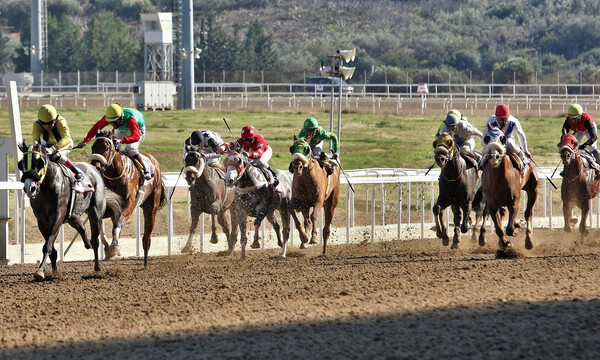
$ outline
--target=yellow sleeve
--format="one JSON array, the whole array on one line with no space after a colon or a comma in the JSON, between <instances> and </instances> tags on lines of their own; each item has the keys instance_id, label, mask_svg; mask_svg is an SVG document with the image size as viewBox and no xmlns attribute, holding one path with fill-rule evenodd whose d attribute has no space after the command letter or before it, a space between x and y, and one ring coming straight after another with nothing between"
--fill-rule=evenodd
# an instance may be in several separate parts
<instances>
[{"instance_id":1,"label":"yellow sleeve","mask_svg":"<svg viewBox=\"0 0 600 360\"><path fill-rule=\"evenodd\" d=\"M32 144L35 145L38 143L40 143L42 139L42 135L43 131L41 126L36 120L33 125L32 134Z\"/></svg>"},{"instance_id":2,"label":"yellow sleeve","mask_svg":"<svg viewBox=\"0 0 600 360\"><path fill-rule=\"evenodd\" d=\"M71 142L70 132L66 121L63 117L59 115L57 123L55 125L61 137L60 141L55 144L54 143L54 148L57 150L62 148L67 145Z\"/></svg>"}]
</instances>

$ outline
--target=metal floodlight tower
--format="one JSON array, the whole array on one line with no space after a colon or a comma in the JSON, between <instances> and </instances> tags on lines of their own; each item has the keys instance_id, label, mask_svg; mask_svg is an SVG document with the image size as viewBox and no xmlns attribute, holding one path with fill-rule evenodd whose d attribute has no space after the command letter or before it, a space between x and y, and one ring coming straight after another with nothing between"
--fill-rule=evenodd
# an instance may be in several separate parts
<instances>
[{"instance_id":1,"label":"metal floodlight tower","mask_svg":"<svg viewBox=\"0 0 600 360\"><path fill-rule=\"evenodd\" d=\"M47 45L47 15L46 0L31 0L31 25L30 44L29 48L25 48L25 53L30 55L30 71L35 74L40 74L46 66L45 57L46 59Z\"/></svg>"},{"instance_id":2,"label":"metal floodlight tower","mask_svg":"<svg viewBox=\"0 0 600 360\"><path fill-rule=\"evenodd\" d=\"M341 144L341 129L342 85L342 79L351 79L356 68L343 66L344 63L354 61L356 53L356 49L351 50L337 50L335 55L331 55L327 56L331 59L331 69L326 69L323 63L321 65L320 72L322 76L331 76L331 99L330 122L330 131L333 132L333 122L334 100L334 83L333 79L336 77L339 78L338 111L338 129L337 134L338 140L338 144ZM332 150L330 143L330 151Z\"/></svg>"},{"instance_id":3,"label":"metal floodlight tower","mask_svg":"<svg viewBox=\"0 0 600 360\"><path fill-rule=\"evenodd\" d=\"M181 91L178 97L178 108L183 109L195 109L194 81L195 77L194 70L194 62L195 56L193 56L195 48L194 48L193 25L193 0L183 0L182 11L182 28L181 32L182 38L181 47L178 52L179 59L182 66Z\"/></svg>"}]
</instances>

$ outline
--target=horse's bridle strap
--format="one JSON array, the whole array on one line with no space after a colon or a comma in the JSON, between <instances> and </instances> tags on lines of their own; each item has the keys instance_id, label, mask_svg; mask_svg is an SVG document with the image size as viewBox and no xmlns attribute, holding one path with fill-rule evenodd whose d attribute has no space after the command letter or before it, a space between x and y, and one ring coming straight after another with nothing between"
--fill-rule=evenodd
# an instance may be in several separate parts
<instances>
[{"instance_id":1,"label":"horse's bridle strap","mask_svg":"<svg viewBox=\"0 0 600 360\"><path fill-rule=\"evenodd\" d=\"M39 184L43 183L43 181L46 175L47 169L47 165L46 161L42 158L44 165L40 170L36 172L40 177ZM28 159L27 157L27 168L24 168L24 172L29 171L31 170L32 164L31 165L32 160L30 156ZM31 155L36 154L43 155L42 152L38 151L28 151L22 154L25 155Z\"/></svg>"}]
</instances>

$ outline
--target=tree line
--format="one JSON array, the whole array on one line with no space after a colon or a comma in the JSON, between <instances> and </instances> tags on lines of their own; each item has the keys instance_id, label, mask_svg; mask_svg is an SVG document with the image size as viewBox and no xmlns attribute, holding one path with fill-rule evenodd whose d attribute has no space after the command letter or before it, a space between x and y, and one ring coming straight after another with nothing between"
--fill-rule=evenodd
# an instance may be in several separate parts
<instances>
[{"instance_id":1,"label":"tree line","mask_svg":"<svg viewBox=\"0 0 600 360\"><path fill-rule=\"evenodd\" d=\"M194 4L195 14L195 43L202 51L196 63L197 77L202 71L217 74L223 70L267 71L269 75L268 81L301 81L305 75L317 75L321 62L327 63L329 55L337 48L357 48L355 81L375 83L466 83L470 82L519 83L600 83L600 24L596 20L600 5L597 0L458 0L450 1L428 0L349 0L338 2L259 0L195 0ZM133 0L125 2L114 0L48 0L48 71L143 71L143 44L139 12L174 11L176 0ZM28 71L29 59L22 49L27 47L30 15L27 0L5 0L0 7L0 72ZM7 39L8 33L21 28L21 43L16 45Z\"/></svg>"}]
</instances>

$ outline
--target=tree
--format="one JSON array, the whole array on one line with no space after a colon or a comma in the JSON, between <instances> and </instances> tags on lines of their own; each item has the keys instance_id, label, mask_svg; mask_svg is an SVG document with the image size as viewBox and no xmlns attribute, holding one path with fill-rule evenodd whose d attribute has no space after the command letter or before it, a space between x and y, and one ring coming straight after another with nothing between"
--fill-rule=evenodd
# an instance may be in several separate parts
<instances>
[{"instance_id":1,"label":"tree","mask_svg":"<svg viewBox=\"0 0 600 360\"><path fill-rule=\"evenodd\" d=\"M117 71L128 72L139 71L143 70L143 57L139 44L132 35L129 29L123 21L119 18L114 17L112 13L105 11L98 16L91 19L88 26L88 30L85 34L83 44L84 53L83 59L85 59L81 65L81 70Z\"/></svg>"},{"instance_id":2,"label":"tree","mask_svg":"<svg viewBox=\"0 0 600 360\"><path fill-rule=\"evenodd\" d=\"M494 65L494 74L496 83L514 83L515 81L518 83L529 83L533 77L535 72L528 60L524 58L512 58L502 63L498 63Z\"/></svg>"},{"instance_id":3,"label":"tree","mask_svg":"<svg viewBox=\"0 0 600 360\"><path fill-rule=\"evenodd\" d=\"M9 48L8 43L9 39L2 34L0 34L0 72L6 72L13 66L12 61L12 54Z\"/></svg>"},{"instance_id":4,"label":"tree","mask_svg":"<svg viewBox=\"0 0 600 360\"><path fill-rule=\"evenodd\" d=\"M50 15L48 18L48 40L47 65L48 71L53 72L76 72L80 67L84 60L83 53L84 51L80 45L81 34L80 29L67 15L62 15L59 21L56 17Z\"/></svg>"}]
</instances>

